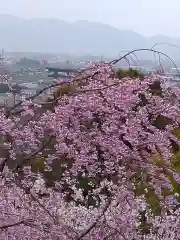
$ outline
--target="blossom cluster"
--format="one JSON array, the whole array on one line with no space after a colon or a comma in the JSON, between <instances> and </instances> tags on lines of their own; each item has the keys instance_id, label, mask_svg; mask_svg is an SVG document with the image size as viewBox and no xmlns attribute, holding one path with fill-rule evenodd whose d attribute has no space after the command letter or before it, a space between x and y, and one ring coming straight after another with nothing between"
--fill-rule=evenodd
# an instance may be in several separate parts
<instances>
[{"instance_id":1,"label":"blossom cluster","mask_svg":"<svg viewBox=\"0 0 180 240\"><path fill-rule=\"evenodd\" d=\"M92 66L83 71L82 75L74 76L72 82L65 82L66 86L76 85L75 89L59 97L51 110L46 109L28 100L22 102L22 113L18 116L1 109L0 115L0 132L1 140L0 149L1 155L0 164L1 176L0 199L0 239L92 239L112 239L116 240L127 239L177 239L180 234L179 206L180 182L179 142L180 112L180 87L167 88L164 83L164 77L152 75L143 79L126 77L120 80L116 76L112 65L105 63L94 63ZM63 82L60 80L59 87L63 88Z\"/></svg>"}]
</instances>

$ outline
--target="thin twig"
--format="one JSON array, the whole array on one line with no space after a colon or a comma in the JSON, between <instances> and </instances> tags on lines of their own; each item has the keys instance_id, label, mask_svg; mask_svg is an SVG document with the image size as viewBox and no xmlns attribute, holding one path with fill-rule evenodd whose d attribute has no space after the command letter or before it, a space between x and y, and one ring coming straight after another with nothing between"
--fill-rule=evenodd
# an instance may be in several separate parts
<instances>
[{"instance_id":1,"label":"thin twig","mask_svg":"<svg viewBox=\"0 0 180 240\"><path fill-rule=\"evenodd\" d=\"M146 51L152 52L160 54L164 56L168 59L169 59L171 63L172 63L176 70L179 76L180 76L180 73L174 61L166 54L160 51L154 50L155 49L144 48L140 48L142 49L137 49L130 51L123 56L117 59L110 62L110 64L116 64L123 59L132 54L137 52Z\"/></svg>"},{"instance_id":2,"label":"thin twig","mask_svg":"<svg viewBox=\"0 0 180 240\"><path fill-rule=\"evenodd\" d=\"M27 225L28 224L29 226L28 221L22 220L19 221L11 224L5 224L1 226L0 225L0 230L2 230L12 227L18 226L22 224Z\"/></svg>"}]
</instances>

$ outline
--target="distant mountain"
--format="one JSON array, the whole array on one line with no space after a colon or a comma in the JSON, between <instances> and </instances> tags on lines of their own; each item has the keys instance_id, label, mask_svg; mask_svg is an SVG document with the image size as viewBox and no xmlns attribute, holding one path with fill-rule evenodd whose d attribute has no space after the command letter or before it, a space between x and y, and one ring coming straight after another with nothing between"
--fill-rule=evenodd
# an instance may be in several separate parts
<instances>
[{"instance_id":1,"label":"distant mountain","mask_svg":"<svg viewBox=\"0 0 180 240\"><path fill-rule=\"evenodd\" d=\"M56 19L36 19L28 20L8 15L0 15L0 48L3 47L6 51L13 52L46 52L59 53L82 54L100 55L101 54L108 56L115 56L119 55L121 51L126 51L138 48L149 48L158 42L166 42L180 46L180 39L171 38L166 36L154 36L147 38L135 32L128 30L120 30L106 24L84 21L77 21L73 23L68 23L68 22ZM165 45L157 48L170 55L174 59L180 59L180 49L169 47ZM148 58L151 56L147 53L141 55L141 57Z\"/></svg>"}]
</instances>

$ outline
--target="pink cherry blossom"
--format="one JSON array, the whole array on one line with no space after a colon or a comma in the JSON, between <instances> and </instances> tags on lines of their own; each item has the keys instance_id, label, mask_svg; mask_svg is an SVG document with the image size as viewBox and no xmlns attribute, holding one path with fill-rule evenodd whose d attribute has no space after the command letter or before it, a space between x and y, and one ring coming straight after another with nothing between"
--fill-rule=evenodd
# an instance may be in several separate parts
<instances>
[{"instance_id":1,"label":"pink cherry blossom","mask_svg":"<svg viewBox=\"0 0 180 240\"><path fill-rule=\"evenodd\" d=\"M76 76L74 75L71 83L60 81L59 86L76 84L76 91L67 93L52 103L53 107L49 110L40 105L35 104L32 100L23 100L21 113L17 115L12 111L7 114L6 109L1 109L0 116L0 133L1 137L0 148L1 153L0 166L1 171L0 194L0 239L54 240L107 239L111 240L165 239L179 239L180 234L179 205L179 200L180 189L179 184L180 174L177 167L172 164L176 153L178 161L179 145L179 137L173 132L180 126L180 91L178 87L166 88L164 84L165 77L151 75L143 79L131 78L117 79L114 74L114 66L107 63L93 63Z\"/></svg>"}]
</instances>

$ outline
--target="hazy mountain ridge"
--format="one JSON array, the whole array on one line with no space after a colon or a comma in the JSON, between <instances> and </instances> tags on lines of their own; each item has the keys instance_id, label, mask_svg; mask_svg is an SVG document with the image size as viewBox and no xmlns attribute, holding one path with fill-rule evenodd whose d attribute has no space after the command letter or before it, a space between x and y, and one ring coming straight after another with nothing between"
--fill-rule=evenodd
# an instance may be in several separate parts
<instances>
[{"instance_id":1,"label":"hazy mountain ridge","mask_svg":"<svg viewBox=\"0 0 180 240\"><path fill-rule=\"evenodd\" d=\"M6 51L19 52L35 52L74 53L97 55L103 54L110 56L117 56L120 52L139 48L149 48L158 42L166 42L180 46L180 38L172 38L165 36L154 36L147 38L133 31L125 30L120 30L105 24L85 21L77 21L73 23L68 23L68 22L56 19L36 19L28 20L8 15L0 15L0 48L3 47ZM171 48L164 45L159 49L175 59L180 59L180 49ZM147 53L142 56L147 57Z\"/></svg>"}]
</instances>

